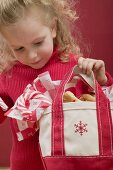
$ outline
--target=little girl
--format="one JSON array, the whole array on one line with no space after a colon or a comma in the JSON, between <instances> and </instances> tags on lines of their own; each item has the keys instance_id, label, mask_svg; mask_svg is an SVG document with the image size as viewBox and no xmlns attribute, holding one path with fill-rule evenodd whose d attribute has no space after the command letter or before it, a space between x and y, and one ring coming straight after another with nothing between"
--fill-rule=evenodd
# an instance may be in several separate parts
<instances>
[{"instance_id":1,"label":"little girl","mask_svg":"<svg viewBox=\"0 0 113 170\"><path fill-rule=\"evenodd\" d=\"M27 84L31 83L40 73L47 71L50 73L52 80L61 80L66 72L72 67L77 64L85 74L90 74L93 69L96 78L100 85L110 85L113 81L112 77L107 73L105 73L105 65L103 61L99 60L91 59L80 57L77 53L78 46L72 36L71 33L73 23L77 18L76 13L71 9L69 0L0 0L0 31L1 35L0 44L0 69L1 73L0 78L0 96L8 106L10 108L13 106L16 100L22 93ZM38 139L37 141L38 132L33 136L23 141L19 142L14 132L14 125L12 119L10 121L11 125L13 142L10 160L10 170L43 170L43 166L41 160L38 147ZM1 108L0 117L0 122L4 121L5 117ZM78 88L76 95L79 96L81 92ZM83 91L85 89L83 86Z\"/></svg>"}]
</instances>

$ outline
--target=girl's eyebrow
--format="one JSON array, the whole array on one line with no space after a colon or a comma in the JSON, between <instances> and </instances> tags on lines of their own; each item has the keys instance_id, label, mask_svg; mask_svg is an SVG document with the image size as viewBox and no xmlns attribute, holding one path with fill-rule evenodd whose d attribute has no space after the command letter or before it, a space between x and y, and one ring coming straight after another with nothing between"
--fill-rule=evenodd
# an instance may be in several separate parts
<instances>
[{"instance_id":1,"label":"girl's eyebrow","mask_svg":"<svg viewBox=\"0 0 113 170\"><path fill-rule=\"evenodd\" d=\"M40 41L44 39L45 37L46 36L41 36L39 37L38 37L31 42L32 44L38 41ZM20 47L20 45L15 46L15 45L12 44L11 47L16 48Z\"/></svg>"},{"instance_id":2,"label":"girl's eyebrow","mask_svg":"<svg viewBox=\"0 0 113 170\"><path fill-rule=\"evenodd\" d=\"M45 37L46 36L41 36L37 38L32 41L32 43L35 43L37 41L43 40Z\"/></svg>"}]
</instances>

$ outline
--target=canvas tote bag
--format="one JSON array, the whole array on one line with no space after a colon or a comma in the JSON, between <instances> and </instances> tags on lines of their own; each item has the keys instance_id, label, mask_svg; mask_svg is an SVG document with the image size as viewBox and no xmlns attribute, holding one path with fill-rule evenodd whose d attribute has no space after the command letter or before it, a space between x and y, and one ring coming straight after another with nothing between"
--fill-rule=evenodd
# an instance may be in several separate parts
<instances>
[{"instance_id":1,"label":"canvas tote bag","mask_svg":"<svg viewBox=\"0 0 113 170\"><path fill-rule=\"evenodd\" d=\"M95 80L93 75L89 77L81 73L78 67L75 67L68 71L68 72L64 77L58 88L52 104L52 108L50 107L46 110L39 122L40 129L39 136L40 149L43 162L45 170L104 170L113 170L113 129L112 125L113 109L113 102L110 103L109 99L105 95L102 90L99 84ZM77 102L63 103L62 98L66 84L68 83L74 72L74 79L78 74L86 84L95 91L96 95L96 102Z\"/></svg>"}]
</instances>

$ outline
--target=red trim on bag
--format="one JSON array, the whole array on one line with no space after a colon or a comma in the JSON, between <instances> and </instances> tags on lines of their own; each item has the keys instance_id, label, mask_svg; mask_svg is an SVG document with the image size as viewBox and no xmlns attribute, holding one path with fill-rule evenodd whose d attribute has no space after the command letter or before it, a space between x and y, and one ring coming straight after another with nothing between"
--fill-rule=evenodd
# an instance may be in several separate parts
<instances>
[{"instance_id":1,"label":"red trim on bag","mask_svg":"<svg viewBox=\"0 0 113 170\"><path fill-rule=\"evenodd\" d=\"M110 102L108 102L108 106L109 112L108 111L109 116L110 126L111 130L110 128L111 132L111 151L113 156L113 126L112 119L112 115L110 107Z\"/></svg>"},{"instance_id":2,"label":"red trim on bag","mask_svg":"<svg viewBox=\"0 0 113 170\"><path fill-rule=\"evenodd\" d=\"M96 99L97 103L96 101L97 111L97 118L98 122L99 136L100 155L112 155L112 127L110 108L110 103L109 101L103 92L100 86L96 83L96 87L97 89L96 91L98 92L96 96Z\"/></svg>"},{"instance_id":3,"label":"red trim on bag","mask_svg":"<svg viewBox=\"0 0 113 170\"><path fill-rule=\"evenodd\" d=\"M56 155L60 155L64 156L65 155L64 140L64 115L63 111L62 98L64 90L64 87L66 83L67 83L70 78L71 77L73 68L72 69L68 71L68 72L64 77L64 78L61 83L58 89L57 90L56 94L56 98L54 98L52 105L52 139L51 144L52 142L52 148L51 155L56 156Z\"/></svg>"},{"instance_id":4,"label":"red trim on bag","mask_svg":"<svg viewBox=\"0 0 113 170\"><path fill-rule=\"evenodd\" d=\"M96 157L78 157L80 158L74 157L45 157L44 160L46 164L48 170L113 170L113 157L98 157L94 156Z\"/></svg>"}]
</instances>

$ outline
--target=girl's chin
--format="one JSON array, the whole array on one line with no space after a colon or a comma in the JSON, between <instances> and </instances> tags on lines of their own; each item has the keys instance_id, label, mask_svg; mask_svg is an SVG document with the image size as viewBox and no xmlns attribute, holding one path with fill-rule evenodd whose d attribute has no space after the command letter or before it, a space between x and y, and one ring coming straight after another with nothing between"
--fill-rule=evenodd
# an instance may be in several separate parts
<instances>
[{"instance_id":1,"label":"girl's chin","mask_svg":"<svg viewBox=\"0 0 113 170\"><path fill-rule=\"evenodd\" d=\"M28 66L34 69L40 69L45 66L45 63L41 64L42 63L39 64L35 64L37 65L34 64Z\"/></svg>"}]
</instances>

